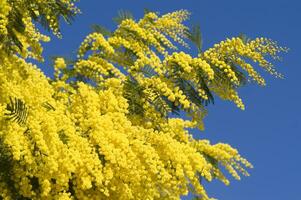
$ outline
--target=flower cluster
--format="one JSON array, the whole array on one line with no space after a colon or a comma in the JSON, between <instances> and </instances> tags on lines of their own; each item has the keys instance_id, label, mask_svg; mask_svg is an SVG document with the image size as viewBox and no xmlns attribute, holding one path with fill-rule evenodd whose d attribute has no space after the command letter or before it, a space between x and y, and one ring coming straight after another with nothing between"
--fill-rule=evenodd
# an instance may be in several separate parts
<instances>
[{"instance_id":1,"label":"flower cluster","mask_svg":"<svg viewBox=\"0 0 301 200\"><path fill-rule=\"evenodd\" d=\"M265 81L262 77L254 68L251 64L247 63L246 58L258 63L260 66L271 74L277 77L282 77L282 75L275 70L273 66L264 56L269 55L276 60L280 58L276 55L281 52L287 52L288 49L283 47L278 46L277 43L267 38L257 38L254 40L244 40L239 37L234 37L234 38L226 40L214 45L214 47L207 50L203 53L200 57L206 60L210 65L215 67L217 72L223 76L224 73L229 81L225 84L225 80L213 81L210 88L223 98L234 101L240 109L244 109L243 104L236 91L237 86L241 85L239 78L239 76L243 73L237 69L242 68L252 79L260 85L265 86ZM223 83L224 85L223 89L220 88Z\"/></svg>"},{"instance_id":2,"label":"flower cluster","mask_svg":"<svg viewBox=\"0 0 301 200\"><path fill-rule=\"evenodd\" d=\"M11 9L11 8L8 3L7 0L1 0L0 3L0 35L6 35L7 33L7 29L6 27L8 23L8 15Z\"/></svg>"},{"instance_id":3,"label":"flower cluster","mask_svg":"<svg viewBox=\"0 0 301 200\"><path fill-rule=\"evenodd\" d=\"M63 58L57 58L54 63L55 76L53 80L45 76L37 67L18 55L5 54L0 48L0 91L0 199L10 200L17 199L59 199L63 200L80 199L177 199L191 192L203 200L210 200L201 179L209 181L217 179L228 185L229 181L224 174L225 168L235 179L240 179L240 174L248 176L247 168L252 168L251 164L229 145L221 143L213 145L208 141L194 139L189 129L203 126L203 117L207 114L205 104L212 99L212 92L225 99L235 102L239 108L245 109L236 89L242 84L242 74L237 67L246 71L254 80L263 85L263 78L242 58L247 57L257 62L268 71L275 74L268 62L264 60L264 55L269 54L276 58L278 52L286 50L267 39L256 39L248 42L238 38L227 40L200 54L195 58L183 52L171 52L176 49L172 43L172 39L184 45L186 27L182 23L189 15L188 11L181 10L161 16L151 12L137 22L131 19L123 20L115 32L106 37L99 33L91 33L81 44L75 64L67 64ZM171 115L182 111L189 115L187 120ZM72 1L62 1L74 13ZM56 32L57 23L53 20L52 29ZM11 5L6 1L0 0L0 5ZM28 17L28 27L34 30ZM0 30L4 33L1 23L7 23L0 20ZM8 8L0 7L1 14ZM34 43L27 43L26 49L30 47Z\"/></svg>"},{"instance_id":4,"label":"flower cluster","mask_svg":"<svg viewBox=\"0 0 301 200\"><path fill-rule=\"evenodd\" d=\"M42 49L40 42L46 42L50 40L47 36L41 34L34 24L35 21L50 30L56 35L60 37L59 24L60 17L63 16L65 20L70 24L72 17L79 13L79 9L75 7L74 0L63 0L59 1L53 0L46 1L36 0L24 1L2 0L0 2L0 39L1 37L0 51L3 51L11 53L17 53L25 58L30 57L40 60L44 59L41 57Z\"/></svg>"},{"instance_id":5,"label":"flower cluster","mask_svg":"<svg viewBox=\"0 0 301 200\"><path fill-rule=\"evenodd\" d=\"M146 197L150 199L159 198L175 198L188 193L189 183L196 187L196 193L208 200L208 197L203 187L198 180L198 173L210 181L215 173L221 176L222 172L207 161L206 156L210 156L230 167L235 165L230 161L240 157L237 151L226 145L200 145L205 142L194 140L186 129L193 126L192 122L177 118L171 118L156 125L162 126L160 131L134 124L127 118L128 108L128 103L122 95L121 79L116 78L106 79L103 90L99 91L85 83L79 82L76 92L64 98L64 96L56 99L54 94L63 91L54 89L48 82L46 77L32 65L26 63L20 58L10 58L0 66L1 112L3 114L9 96L15 96L23 100L30 109L26 123L22 125L12 121L8 121L3 117L0 121L1 130L0 135L1 147L6 148L7 159L1 151L0 160L1 167L4 161L11 163L10 168L0 173L1 198L12 199L23 197L35 199L48 198L69 199L73 196L82 199L107 199L141 199ZM57 59L55 64L59 69L65 66L62 59ZM21 63L23 71L19 69ZM9 177L4 173L9 172Z\"/></svg>"}]
</instances>

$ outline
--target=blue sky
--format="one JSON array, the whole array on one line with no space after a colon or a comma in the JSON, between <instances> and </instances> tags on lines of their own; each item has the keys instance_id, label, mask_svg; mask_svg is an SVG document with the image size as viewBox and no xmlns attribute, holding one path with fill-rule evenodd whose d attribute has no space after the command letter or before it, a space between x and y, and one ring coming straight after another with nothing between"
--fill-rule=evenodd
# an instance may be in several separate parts
<instances>
[{"instance_id":1,"label":"blue sky","mask_svg":"<svg viewBox=\"0 0 301 200\"><path fill-rule=\"evenodd\" d=\"M296 0L279 1L275 0L264 0L243 1L229 0L225 1L219 0L114 0L106 1L94 0L82 1L78 4L83 13L78 16L72 26L62 25L63 40L53 38L51 43L44 45L45 49L44 54L46 58L50 55L68 55L71 51L76 50L82 40L90 31L90 24L100 24L110 28L114 28L114 24L111 19L116 15L117 11L122 9L132 11L137 18L142 16L144 8L164 13L180 9L186 9L192 12L192 17L188 23L200 23L202 31L205 49L228 37L236 36L240 33L244 33L253 38L259 36L269 37L290 48L290 52L284 56L283 62L276 64L280 72L284 74L287 79L281 80L272 78L266 73L268 86L264 88L251 85L241 89L241 95L246 105L246 111L240 111L232 103L219 101L213 106L209 106L209 114L205 121L206 131L202 132L193 131L196 138L207 138L214 142L226 142L239 149L242 155L246 157L254 164L255 168L250 171L251 177L245 177L240 181L231 180L230 186L226 186L216 181L206 185L209 194L217 199L226 200L300 200L301 173L299 169L301 162L300 152L301 148L301 85L298 79L301 73L300 59L301 45L301 28L300 24L301 16L301 3ZM47 61L41 67L49 75L53 69ZM182 199L190 199L189 196Z\"/></svg>"}]
</instances>

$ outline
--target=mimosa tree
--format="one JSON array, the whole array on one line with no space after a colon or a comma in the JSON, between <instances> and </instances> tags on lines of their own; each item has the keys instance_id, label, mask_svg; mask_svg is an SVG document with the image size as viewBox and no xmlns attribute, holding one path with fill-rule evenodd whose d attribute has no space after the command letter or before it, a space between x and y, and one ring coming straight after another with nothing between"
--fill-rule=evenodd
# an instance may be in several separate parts
<instances>
[{"instance_id":1,"label":"mimosa tree","mask_svg":"<svg viewBox=\"0 0 301 200\"><path fill-rule=\"evenodd\" d=\"M49 41L48 37L40 34L33 22L39 23L59 36L59 19L64 18L68 23L79 11L70 0L26 1L0 0L0 172L0 199L125 199L177 199L190 192L200 199L210 199L203 185L203 180L211 181L216 178L228 185L229 181L223 173L223 167L236 179L240 180L240 174L248 176L247 168L252 168L251 164L239 154L236 149L225 143L212 144L207 140L195 140L188 129L194 128L204 130L203 119L207 113L206 106L217 98L232 101L243 111L244 105L237 92L238 88L252 82L264 87L265 81L250 62L254 62L269 73L277 77L282 77L274 68L269 59L279 59L278 53L287 50L268 38L249 39L244 36L235 37L221 42L206 50L202 50L202 42L198 27L189 29L183 22L189 18L189 11L181 10L163 15L147 11L142 19L134 20L130 14L122 13L116 20L119 26L113 31L96 26L79 47L77 57L72 62L60 57L55 59L54 66L55 71L54 78L49 78L35 65L29 62L28 57L43 61L41 41ZM198 50L198 56L194 57L177 49L181 46L189 48L189 44L195 44Z\"/></svg>"}]
</instances>

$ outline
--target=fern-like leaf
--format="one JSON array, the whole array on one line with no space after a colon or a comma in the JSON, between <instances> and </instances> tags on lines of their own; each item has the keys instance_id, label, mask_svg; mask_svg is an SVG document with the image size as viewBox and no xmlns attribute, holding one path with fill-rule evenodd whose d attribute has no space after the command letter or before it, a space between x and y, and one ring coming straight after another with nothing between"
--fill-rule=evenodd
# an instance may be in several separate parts
<instances>
[{"instance_id":1,"label":"fern-like leaf","mask_svg":"<svg viewBox=\"0 0 301 200\"><path fill-rule=\"evenodd\" d=\"M168 100L164 100L164 96L159 95L161 94L156 94L156 96L154 100L153 101L149 101L154 107L161 115L163 117L167 117L168 115L172 110L168 104L165 102Z\"/></svg>"},{"instance_id":2,"label":"fern-like leaf","mask_svg":"<svg viewBox=\"0 0 301 200\"><path fill-rule=\"evenodd\" d=\"M141 68L141 72L146 76L144 77L152 77L156 75L157 75L157 74L151 66L147 65Z\"/></svg>"},{"instance_id":3,"label":"fern-like leaf","mask_svg":"<svg viewBox=\"0 0 301 200\"><path fill-rule=\"evenodd\" d=\"M145 15L151 12L155 12L147 8L144 8L144 15Z\"/></svg>"},{"instance_id":4,"label":"fern-like leaf","mask_svg":"<svg viewBox=\"0 0 301 200\"><path fill-rule=\"evenodd\" d=\"M28 114L28 110L25 104L22 100L15 98L14 99L10 97L10 102L11 103L7 104L6 110L9 112L5 113L7 119L14 121L21 125L25 124L27 119Z\"/></svg>"},{"instance_id":5,"label":"fern-like leaf","mask_svg":"<svg viewBox=\"0 0 301 200\"><path fill-rule=\"evenodd\" d=\"M203 43L202 36L201 32L200 27L199 25L194 25L189 31L188 29L186 35L189 40L197 47L199 53L203 52L202 51L202 47Z\"/></svg>"},{"instance_id":6,"label":"fern-like leaf","mask_svg":"<svg viewBox=\"0 0 301 200\"><path fill-rule=\"evenodd\" d=\"M203 80L200 81L201 86L204 91L205 91L207 96L208 96L208 100L206 100L200 97L194 86L189 81L182 78L178 78L174 80L174 81L176 85L177 86L181 89L190 101L199 107L207 106L210 103L214 103L214 99L209 89Z\"/></svg>"},{"instance_id":7,"label":"fern-like leaf","mask_svg":"<svg viewBox=\"0 0 301 200\"><path fill-rule=\"evenodd\" d=\"M242 33L241 34L240 32L239 37L243 42L245 44L249 42L250 41L250 37L249 39L246 34Z\"/></svg>"},{"instance_id":8,"label":"fern-like leaf","mask_svg":"<svg viewBox=\"0 0 301 200\"><path fill-rule=\"evenodd\" d=\"M212 93L211 92L204 79L200 76L199 78L199 82L200 86L205 92L205 93L208 98L207 100L203 99L201 100L204 105L206 106L211 103L214 104L214 98Z\"/></svg>"},{"instance_id":9,"label":"fern-like leaf","mask_svg":"<svg viewBox=\"0 0 301 200\"><path fill-rule=\"evenodd\" d=\"M124 96L127 100L129 105L129 113L132 115L144 115L144 109L140 101L141 97L143 96L143 92L144 88L140 86L134 78L131 77L127 79L124 84Z\"/></svg>"},{"instance_id":10,"label":"fern-like leaf","mask_svg":"<svg viewBox=\"0 0 301 200\"><path fill-rule=\"evenodd\" d=\"M55 109L50 103L46 102L42 104L43 107L47 109L47 111L51 111L49 110L55 111Z\"/></svg>"},{"instance_id":11,"label":"fern-like leaf","mask_svg":"<svg viewBox=\"0 0 301 200\"><path fill-rule=\"evenodd\" d=\"M92 24L91 27L92 31L95 32L100 33L104 36L111 36L112 34L112 32L106 28L102 26L96 24Z\"/></svg>"},{"instance_id":12,"label":"fern-like leaf","mask_svg":"<svg viewBox=\"0 0 301 200\"><path fill-rule=\"evenodd\" d=\"M121 11L118 11L118 15L117 16L113 18L114 19L112 20L118 24L120 24L123 20L128 19L134 19L133 14L131 12L123 10L119 10Z\"/></svg>"}]
</instances>

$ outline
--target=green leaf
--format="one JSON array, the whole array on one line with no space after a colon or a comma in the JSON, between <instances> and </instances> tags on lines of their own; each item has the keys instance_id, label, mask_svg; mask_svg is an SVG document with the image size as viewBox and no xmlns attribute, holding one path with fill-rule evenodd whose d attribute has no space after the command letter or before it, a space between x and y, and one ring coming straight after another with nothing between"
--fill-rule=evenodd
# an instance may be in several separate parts
<instances>
[{"instance_id":1,"label":"green leaf","mask_svg":"<svg viewBox=\"0 0 301 200\"><path fill-rule=\"evenodd\" d=\"M145 15L151 12L155 12L147 8L144 8L144 15Z\"/></svg>"},{"instance_id":2,"label":"green leaf","mask_svg":"<svg viewBox=\"0 0 301 200\"><path fill-rule=\"evenodd\" d=\"M142 96L143 96L143 92L144 88L138 84L138 82L132 77L130 77L125 81L124 86L124 96L127 100L129 105L129 113L132 115L144 115L144 110L142 105L140 101Z\"/></svg>"},{"instance_id":3,"label":"green leaf","mask_svg":"<svg viewBox=\"0 0 301 200\"><path fill-rule=\"evenodd\" d=\"M202 103L206 106L211 103L214 104L214 99L213 95L210 90L202 76L199 76L199 83L201 87L205 92L205 93L208 98L208 100L202 99Z\"/></svg>"},{"instance_id":4,"label":"green leaf","mask_svg":"<svg viewBox=\"0 0 301 200\"><path fill-rule=\"evenodd\" d=\"M105 156L102 152L100 146L97 145L96 148L96 150L95 150L97 154L99 159L101 162L103 166L105 166L107 162L105 159Z\"/></svg>"},{"instance_id":5,"label":"green leaf","mask_svg":"<svg viewBox=\"0 0 301 200\"><path fill-rule=\"evenodd\" d=\"M106 28L102 26L96 24L92 24L91 27L92 31L95 32L100 33L104 36L111 36L112 34L112 32Z\"/></svg>"},{"instance_id":6,"label":"green leaf","mask_svg":"<svg viewBox=\"0 0 301 200\"><path fill-rule=\"evenodd\" d=\"M213 166L217 168L218 168L218 160L217 160L211 156L210 156L206 154L202 153L202 154L206 160L208 162Z\"/></svg>"},{"instance_id":7,"label":"green leaf","mask_svg":"<svg viewBox=\"0 0 301 200\"><path fill-rule=\"evenodd\" d=\"M47 109L47 111L51 111L49 110L55 111L55 109L50 103L46 102L45 101L42 105L43 107Z\"/></svg>"},{"instance_id":8,"label":"green leaf","mask_svg":"<svg viewBox=\"0 0 301 200\"><path fill-rule=\"evenodd\" d=\"M202 51L202 47L203 43L202 36L201 32L200 27L199 25L193 25L189 31L188 29L186 35L189 40L197 47L198 51L198 53L201 53Z\"/></svg>"},{"instance_id":9,"label":"green leaf","mask_svg":"<svg viewBox=\"0 0 301 200\"><path fill-rule=\"evenodd\" d=\"M60 140L64 143L62 144L67 144L69 140L69 137L65 134L64 130L60 130L58 133Z\"/></svg>"},{"instance_id":10,"label":"green leaf","mask_svg":"<svg viewBox=\"0 0 301 200\"><path fill-rule=\"evenodd\" d=\"M15 98L14 99L10 97L10 102L11 103L7 104L6 110L8 111L5 115L7 119L14 121L21 125L25 124L27 119L28 113L28 112L27 108L25 104L22 100Z\"/></svg>"},{"instance_id":11,"label":"green leaf","mask_svg":"<svg viewBox=\"0 0 301 200\"><path fill-rule=\"evenodd\" d=\"M241 34L240 32L239 37L243 42L245 44L249 42L250 41L250 37L249 39L246 34L242 33Z\"/></svg>"},{"instance_id":12,"label":"green leaf","mask_svg":"<svg viewBox=\"0 0 301 200\"><path fill-rule=\"evenodd\" d=\"M156 95L157 95L153 101L149 101L161 115L163 117L167 117L169 112L171 112L171 108L169 106L166 102L166 100L165 102L162 95L161 97L161 95L157 93Z\"/></svg>"},{"instance_id":13,"label":"green leaf","mask_svg":"<svg viewBox=\"0 0 301 200\"><path fill-rule=\"evenodd\" d=\"M151 77L157 75L157 74L154 70L150 65L146 65L140 69L143 74L147 77Z\"/></svg>"},{"instance_id":14,"label":"green leaf","mask_svg":"<svg viewBox=\"0 0 301 200\"><path fill-rule=\"evenodd\" d=\"M231 70L234 71L235 74L238 79L240 84L239 86L243 86L247 84L247 78L245 74L239 70L239 69L231 60L226 58L225 61L230 67L231 65Z\"/></svg>"},{"instance_id":15,"label":"green leaf","mask_svg":"<svg viewBox=\"0 0 301 200\"><path fill-rule=\"evenodd\" d=\"M120 10L119 12L118 10L118 14L117 16L113 18L114 19L112 20L118 24L120 24L123 20L128 19L134 19L134 18L131 12L130 11Z\"/></svg>"}]
</instances>

